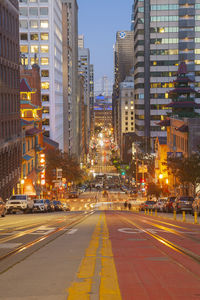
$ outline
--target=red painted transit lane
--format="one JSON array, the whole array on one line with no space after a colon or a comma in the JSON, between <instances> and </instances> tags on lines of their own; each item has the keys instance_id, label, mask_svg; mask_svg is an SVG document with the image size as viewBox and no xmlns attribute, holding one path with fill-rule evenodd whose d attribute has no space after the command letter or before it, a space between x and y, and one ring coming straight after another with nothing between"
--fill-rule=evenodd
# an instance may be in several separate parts
<instances>
[{"instance_id":1,"label":"red painted transit lane","mask_svg":"<svg viewBox=\"0 0 200 300\"><path fill-rule=\"evenodd\" d=\"M200 299L200 263L186 253L182 253L175 248L168 246L171 244L164 243L155 238L158 234L153 234L146 232L147 225L142 220L143 216L124 212L106 212L106 220L108 225L110 241L111 241L115 264L117 272L120 290L123 300L172 300L196 300ZM166 231L167 236L165 235L166 241L170 241L170 233L173 238L173 243L179 243L179 240L174 240L174 234Z\"/></svg>"}]
</instances>

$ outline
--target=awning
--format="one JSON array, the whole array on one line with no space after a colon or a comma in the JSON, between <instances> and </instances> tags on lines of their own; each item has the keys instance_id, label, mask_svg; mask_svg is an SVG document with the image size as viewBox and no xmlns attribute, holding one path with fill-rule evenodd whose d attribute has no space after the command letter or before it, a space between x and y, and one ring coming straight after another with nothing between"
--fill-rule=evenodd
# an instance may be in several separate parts
<instances>
[{"instance_id":1,"label":"awning","mask_svg":"<svg viewBox=\"0 0 200 300\"><path fill-rule=\"evenodd\" d=\"M33 158L32 156L28 155L24 155L23 158L24 160L28 161Z\"/></svg>"},{"instance_id":2,"label":"awning","mask_svg":"<svg viewBox=\"0 0 200 300\"><path fill-rule=\"evenodd\" d=\"M33 136L34 135L42 132L43 131L39 129L34 127L35 128L33 128L26 130L26 136Z\"/></svg>"}]
</instances>

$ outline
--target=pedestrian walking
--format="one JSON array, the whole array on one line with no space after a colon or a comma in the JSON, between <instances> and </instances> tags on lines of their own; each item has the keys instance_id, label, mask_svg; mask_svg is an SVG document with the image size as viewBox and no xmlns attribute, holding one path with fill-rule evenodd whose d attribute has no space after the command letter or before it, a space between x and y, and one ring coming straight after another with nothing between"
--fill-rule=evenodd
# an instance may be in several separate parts
<instances>
[{"instance_id":1,"label":"pedestrian walking","mask_svg":"<svg viewBox=\"0 0 200 300\"><path fill-rule=\"evenodd\" d=\"M128 203L128 207L130 211L131 209L131 203Z\"/></svg>"},{"instance_id":2,"label":"pedestrian walking","mask_svg":"<svg viewBox=\"0 0 200 300\"><path fill-rule=\"evenodd\" d=\"M124 203L124 208L127 209L128 204L126 200Z\"/></svg>"}]
</instances>

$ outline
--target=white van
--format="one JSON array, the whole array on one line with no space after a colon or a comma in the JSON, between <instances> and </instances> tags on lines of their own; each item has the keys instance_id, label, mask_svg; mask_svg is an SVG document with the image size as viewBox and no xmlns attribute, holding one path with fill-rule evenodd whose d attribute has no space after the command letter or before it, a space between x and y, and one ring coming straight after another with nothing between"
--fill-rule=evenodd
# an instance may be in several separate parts
<instances>
[{"instance_id":1,"label":"white van","mask_svg":"<svg viewBox=\"0 0 200 300\"><path fill-rule=\"evenodd\" d=\"M28 212L32 212L33 210L34 202L31 196L27 195L12 195L8 201L6 203L6 208L8 213L16 213L17 211L21 211L25 213Z\"/></svg>"}]
</instances>

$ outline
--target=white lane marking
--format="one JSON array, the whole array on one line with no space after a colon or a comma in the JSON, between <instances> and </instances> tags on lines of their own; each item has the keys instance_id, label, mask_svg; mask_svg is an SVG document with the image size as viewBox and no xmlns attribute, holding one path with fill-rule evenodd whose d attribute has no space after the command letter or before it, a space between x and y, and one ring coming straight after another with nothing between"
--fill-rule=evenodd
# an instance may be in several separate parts
<instances>
[{"instance_id":1,"label":"white lane marking","mask_svg":"<svg viewBox=\"0 0 200 300\"><path fill-rule=\"evenodd\" d=\"M11 249L16 248L20 246L21 245L23 244L21 243L2 243L4 244L0 244L0 249L6 249L4 248Z\"/></svg>"},{"instance_id":2,"label":"white lane marking","mask_svg":"<svg viewBox=\"0 0 200 300\"><path fill-rule=\"evenodd\" d=\"M131 228L122 228L118 229L118 231L124 233L128 234L132 234L145 233L145 231L147 231L153 234L159 233L160 232L170 234L180 233L185 234L199 234L199 232L185 232L178 230L173 230L176 232L170 232L166 230L159 229L145 228L142 230L143 229Z\"/></svg>"},{"instance_id":3,"label":"white lane marking","mask_svg":"<svg viewBox=\"0 0 200 300\"><path fill-rule=\"evenodd\" d=\"M12 232L6 233L0 232L0 236L11 236L19 233L22 231L14 231Z\"/></svg>"},{"instance_id":4,"label":"white lane marking","mask_svg":"<svg viewBox=\"0 0 200 300\"><path fill-rule=\"evenodd\" d=\"M143 231L139 229L135 228L121 228L117 230L120 232L130 234L136 234L144 232Z\"/></svg>"},{"instance_id":5,"label":"white lane marking","mask_svg":"<svg viewBox=\"0 0 200 300\"><path fill-rule=\"evenodd\" d=\"M71 235L77 232L79 230L77 229L71 229L66 233Z\"/></svg>"},{"instance_id":6,"label":"white lane marking","mask_svg":"<svg viewBox=\"0 0 200 300\"><path fill-rule=\"evenodd\" d=\"M31 233L28 234L37 235L46 235L54 231L55 229L55 227L49 228L51 227L49 227L43 226L39 227L39 229Z\"/></svg>"}]
</instances>

